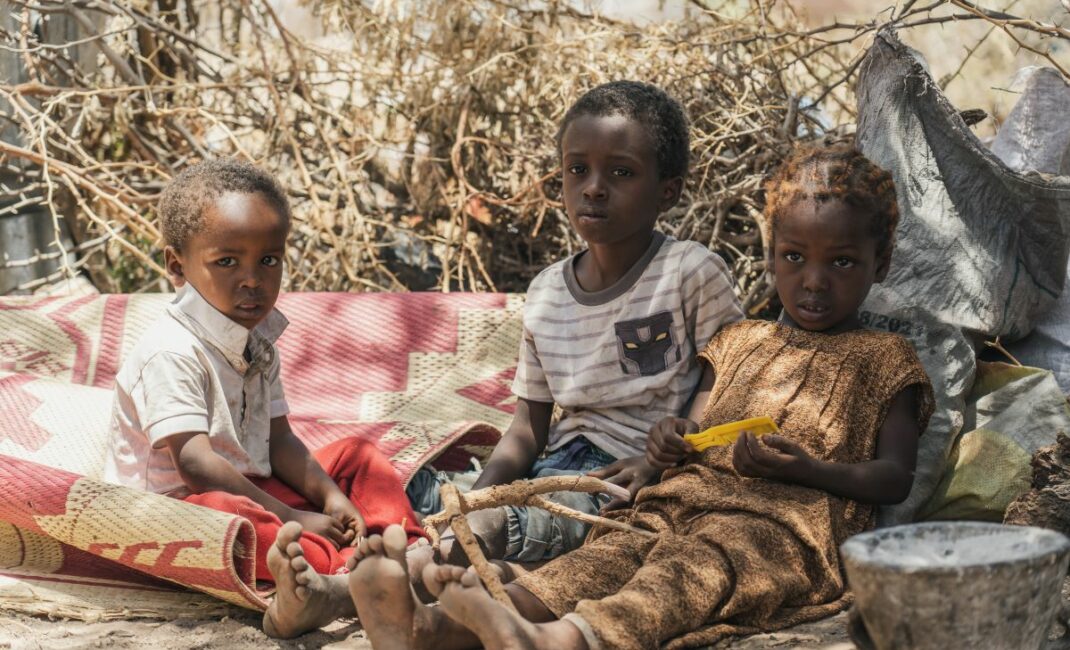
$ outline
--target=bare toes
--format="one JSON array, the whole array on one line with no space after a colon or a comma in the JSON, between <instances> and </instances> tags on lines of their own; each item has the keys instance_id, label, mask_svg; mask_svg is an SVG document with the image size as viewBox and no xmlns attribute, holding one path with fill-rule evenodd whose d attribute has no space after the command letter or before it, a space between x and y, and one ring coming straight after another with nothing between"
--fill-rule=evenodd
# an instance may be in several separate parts
<instances>
[{"instance_id":1,"label":"bare toes","mask_svg":"<svg viewBox=\"0 0 1070 650\"><path fill-rule=\"evenodd\" d=\"M298 541L292 541L285 546L285 552L289 557L294 558L298 557L303 556L303 549Z\"/></svg>"},{"instance_id":2,"label":"bare toes","mask_svg":"<svg viewBox=\"0 0 1070 650\"><path fill-rule=\"evenodd\" d=\"M293 558L290 562L290 564L294 571L299 574L308 570L310 566L307 560L304 556L298 556Z\"/></svg>"},{"instance_id":3,"label":"bare toes","mask_svg":"<svg viewBox=\"0 0 1070 650\"><path fill-rule=\"evenodd\" d=\"M300 539L302 532L302 527L297 521L291 521L284 524L279 530L276 537L275 543L279 550L285 553L291 544L295 543Z\"/></svg>"},{"instance_id":4,"label":"bare toes","mask_svg":"<svg viewBox=\"0 0 1070 650\"><path fill-rule=\"evenodd\" d=\"M469 567L460 578L460 582L463 586L468 588L481 586L481 582L479 577L475 570Z\"/></svg>"},{"instance_id":5,"label":"bare toes","mask_svg":"<svg viewBox=\"0 0 1070 650\"><path fill-rule=\"evenodd\" d=\"M396 561L403 563L405 562L405 555L408 542L407 534L402 526L396 525L391 525L387 527L382 536L383 548L387 556Z\"/></svg>"},{"instance_id":6,"label":"bare toes","mask_svg":"<svg viewBox=\"0 0 1070 650\"><path fill-rule=\"evenodd\" d=\"M443 565L429 564L424 567L422 578L423 578L424 585L431 594L437 598L441 593L447 584L460 581L466 571L464 568L451 565Z\"/></svg>"}]
</instances>

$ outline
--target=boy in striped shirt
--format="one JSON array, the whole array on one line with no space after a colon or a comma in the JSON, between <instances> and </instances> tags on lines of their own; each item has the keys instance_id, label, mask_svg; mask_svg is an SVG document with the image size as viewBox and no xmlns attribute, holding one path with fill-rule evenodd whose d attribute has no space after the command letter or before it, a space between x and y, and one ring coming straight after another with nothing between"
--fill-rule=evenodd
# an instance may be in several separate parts
<instances>
[{"instance_id":1,"label":"boy in striped shirt","mask_svg":"<svg viewBox=\"0 0 1070 650\"><path fill-rule=\"evenodd\" d=\"M698 243L678 241L653 230L658 215L676 205L684 184L689 154L687 123L681 107L658 87L624 80L593 88L568 110L558 132L565 206L571 223L589 248L544 270L530 284L523 319L523 337L513 389L519 399L514 418L474 486L480 488L532 477L588 473L627 488L632 496L658 473L644 458L648 434L659 420L688 413L689 402L701 386L697 354L720 328L743 317L725 262ZM294 636L356 612L345 577L317 574L292 542L300 535L301 527L289 523L280 531L268 559L278 586L275 608L267 613L265 628L274 636ZM588 526L538 509L505 507L469 513L467 519L489 558L541 563L582 545ZM423 470L407 491L418 512L438 512L438 478ZM430 545L413 545L404 558L410 582L424 600L432 599L419 578L433 558ZM589 495L564 492L549 495L552 500L588 513L614 506ZM403 549L405 541L374 536L363 544L355 557ZM467 558L447 531L440 548L449 563L467 565ZM412 617L412 611L381 612L394 623Z\"/></svg>"},{"instance_id":2,"label":"boy in striped shirt","mask_svg":"<svg viewBox=\"0 0 1070 650\"><path fill-rule=\"evenodd\" d=\"M541 476L587 473L628 488L632 495L656 474L643 457L649 432L660 419L685 413L701 377L696 354L722 326L743 318L726 263L700 243L676 240L653 229L659 215L677 204L684 184L689 158L688 125L680 105L657 86L621 80L603 85L586 93L566 114L557 135L563 178L564 201L569 220L589 248L542 271L530 284L523 316L523 336L513 390L519 398L515 416L473 489ZM468 519L490 558L524 562L545 561L581 545L589 526L539 509L504 507L470 514ZM552 499L582 512L597 513L606 497L575 493L556 493ZM442 548L451 563L467 563L458 545L451 553L448 534ZM561 413L554 421L555 405Z\"/></svg>"}]
</instances>

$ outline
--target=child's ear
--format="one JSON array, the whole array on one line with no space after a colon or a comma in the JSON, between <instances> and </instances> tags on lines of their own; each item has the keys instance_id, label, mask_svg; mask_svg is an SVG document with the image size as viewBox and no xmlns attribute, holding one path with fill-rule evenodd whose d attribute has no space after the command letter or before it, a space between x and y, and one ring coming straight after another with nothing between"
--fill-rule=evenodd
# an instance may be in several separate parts
<instances>
[{"instance_id":1,"label":"child's ear","mask_svg":"<svg viewBox=\"0 0 1070 650\"><path fill-rule=\"evenodd\" d=\"M679 176L661 181L660 186L660 192L659 211L664 212L675 206L679 200L681 195L684 183L684 178Z\"/></svg>"},{"instance_id":2,"label":"child's ear","mask_svg":"<svg viewBox=\"0 0 1070 650\"><path fill-rule=\"evenodd\" d=\"M175 287L178 288L184 285L186 281L183 268L183 262L179 253L173 246L169 245L164 248L165 267L170 280Z\"/></svg>"}]
</instances>

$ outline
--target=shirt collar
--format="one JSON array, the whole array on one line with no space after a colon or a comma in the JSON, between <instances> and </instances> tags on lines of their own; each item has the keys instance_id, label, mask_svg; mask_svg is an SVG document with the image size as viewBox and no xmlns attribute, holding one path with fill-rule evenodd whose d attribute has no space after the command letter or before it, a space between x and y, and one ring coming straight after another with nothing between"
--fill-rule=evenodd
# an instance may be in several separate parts
<instances>
[{"instance_id":1,"label":"shirt collar","mask_svg":"<svg viewBox=\"0 0 1070 650\"><path fill-rule=\"evenodd\" d=\"M205 300L189 281L176 290L176 299L168 308L170 314L197 336L222 352L232 366L243 372L251 366L244 357L247 346L251 350L255 365L261 349L270 347L281 335L288 325L288 320L275 308L252 331L233 321Z\"/></svg>"}]
</instances>

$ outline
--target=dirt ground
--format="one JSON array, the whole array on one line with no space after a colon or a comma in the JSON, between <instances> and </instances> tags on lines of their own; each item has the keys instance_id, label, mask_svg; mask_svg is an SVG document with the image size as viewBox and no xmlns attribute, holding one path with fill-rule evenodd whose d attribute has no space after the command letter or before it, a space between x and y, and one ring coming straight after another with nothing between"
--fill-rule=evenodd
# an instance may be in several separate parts
<instances>
[{"instance_id":1,"label":"dirt ground","mask_svg":"<svg viewBox=\"0 0 1070 650\"><path fill-rule=\"evenodd\" d=\"M126 650L173 650L221 648L240 650L264 650L274 648L290 650L366 650L372 648L355 623L339 622L323 630L289 641L280 641L267 637L260 629L260 616L236 610L234 616L217 619L201 619L166 622L150 620L142 620L89 623L47 619L0 611L0 650L79 650L86 648L104 648ZM822 621L781 632L738 639L716 646L741 650L757 650L777 648L796 648L808 650L849 650L855 647L848 639L846 633L846 615L842 614Z\"/></svg>"}]
</instances>

